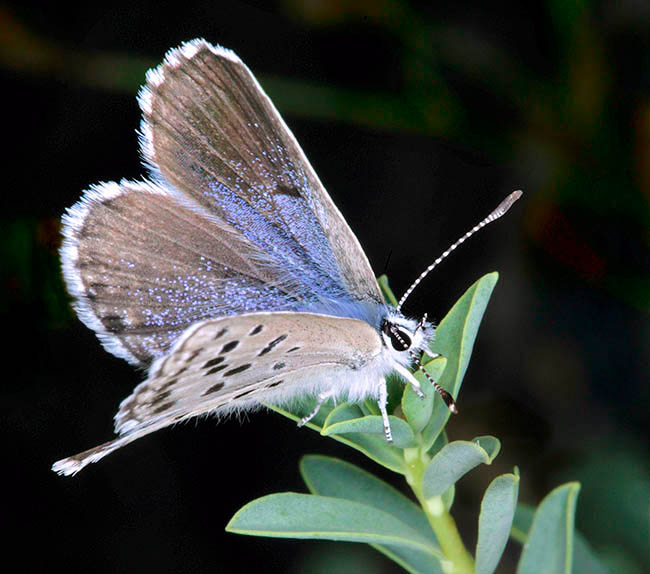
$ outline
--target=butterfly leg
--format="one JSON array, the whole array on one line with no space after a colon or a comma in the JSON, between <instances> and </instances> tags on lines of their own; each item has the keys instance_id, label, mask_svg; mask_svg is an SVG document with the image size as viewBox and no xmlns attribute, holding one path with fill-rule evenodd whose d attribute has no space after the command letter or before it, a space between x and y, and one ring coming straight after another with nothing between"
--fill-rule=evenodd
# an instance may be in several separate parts
<instances>
[{"instance_id":1,"label":"butterfly leg","mask_svg":"<svg viewBox=\"0 0 650 574\"><path fill-rule=\"evenodd\" d=\"M385 379L381 379L379 389L379 396L378 405L382 416L385 434L387 442L392 443L393 441L391 429L386 406L388 397L387 388Z\"/></svg>"},{"instance_id":2,"label":"butterfly leg","mask_svg":"<svg viewBox=\"0 0 650 574\"><path fill-rule=\"evenodd\" d=\"M405 379L406 379L411 386L413 390L418 396L420 398L424 398L424 395L421 390L420 383L409 370L402 366L397 364L394 367L397 372Z\"/></svg>"},{"instance_id":3,"label":"butterfly leg","mask_svg":"<svg viewBox=\"0 0 650 574\"><path fill-rule=\"evenodd\" d=\"M317 399L317 403L315 407L312 412L308 415L304 417L298 422L298 426L301 427L308 423L319 411L323 403L333 396L335 393L334 389L329 390L318 394Z\"/></svg>"}]
</instances>

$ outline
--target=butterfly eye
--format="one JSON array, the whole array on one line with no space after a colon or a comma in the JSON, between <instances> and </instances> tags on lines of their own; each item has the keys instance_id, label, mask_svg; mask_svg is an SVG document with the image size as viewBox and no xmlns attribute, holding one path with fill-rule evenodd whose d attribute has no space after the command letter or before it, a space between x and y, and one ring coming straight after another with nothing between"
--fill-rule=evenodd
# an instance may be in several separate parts
<instances>
[{"instance_id":1,"label":"butterfly eye","mask_svg":"<svg viewBox=\"0 0 650 574\"><path fill-rule=\"evenodd\" d=\"M394 350L399 351L407 351L411 346L412 342L409 334L395 325L387 321L385 321L382 326L382 330L388 337Z\"/></svg>"}]
</instances>

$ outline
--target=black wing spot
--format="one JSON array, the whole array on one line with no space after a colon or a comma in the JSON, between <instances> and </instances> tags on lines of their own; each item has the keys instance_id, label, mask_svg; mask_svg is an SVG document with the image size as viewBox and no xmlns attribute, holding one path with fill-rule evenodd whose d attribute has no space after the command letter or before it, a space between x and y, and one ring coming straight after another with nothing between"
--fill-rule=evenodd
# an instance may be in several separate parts
<instances>
[{"instance_id":1,"label":"black wing spot","mask_svg":"<svg viewBox=\"0 0 650 574\"><path fill-rule=\"evenodd\" d=\"M97 290L104 290L108 288L108 285L104 283L94 282L88 285L87 293L91 293L95 294Z\"/></svg>"},{"instance_id":2,"label":"black wing spot","mask_svg":"<svg viewBox=\"0 0 650 574\"><path fill-rule=\"evenodd\" d=\"M173 378L163 384L159 389L160 392L164 391L178 382L178 378Z\"/></svg>"},{"instance_id":3,"label":"black wing spot","mask_svg":"<svg viewBox=\"0 0 650 574\"><path fill-rule=\"evenodd\" d=\"M225 335L228 330L228 328L226 327L217 332L213 338L213 340L216 340L220 338Z\"/></svg>"},{"instance_id":4,"label":"black wing spot","mask_svg":"<svg viewBox=\"0 0 650 574\"><path fill-rule=\"evenodd\" d=\"M172 391L168 390L164 390L166 391L159 392L150 403L150 406L154 406L160 403L168 398Z\"/></svg>"},{"instance_id":5,"label":"black wing spot","mask_svg":"<svg viewBox=\"0 0 650 574\"><path fill-rule=\"evenodd\" d=\"M101 320L106 329L112 332L121 332L125 330L124 322L120 316L116 315L108 315L101 318Z\"/></svg>"},{"instance_id":6,"label":"black wing spot","mask_svg":"<svg viewBox=\"0 0 650 574\"><path fill-rule=\"evenodd\" d=\"M298 346L296 346L286 351L287 354L290 353L294 352L300 349L300 347Z\"/></svg>"},{"instance_id":7,"label":"black wing spot","mask_svg":"<svg viewBox=\"0 0 650 574\"><path fill-rule=\"evenodd\" d=\"M188 367L189 366L183 366L172 376L177 377L178 377L186 371L187 371ZM173 382L175 383L171 383L171 384L175 384L176 381Z\"/></svg>"},{"instance_id":8,"label":"black wing spot","mask_svg":"<svg viewBox=\"0 0 650 574\"><path fill-rule=\"evenodd\" d=\"M204 348L202 347L193 352L185 361L186 365L187 364L193 361L200 353L204 351Z\"/></svg>"},{"instance_id":9,"label":"black wing spot","mask_svg":"<svg viewBox=\"0 0 650 574\"><path fill-rule=\"evenodd\" d=\"M168 410L172 407L174 406L175 402L173 401L168 401L160 406L154 410L154 414L158 414Z\"/></svg>"},{"instance_id":10,"label":"black wing spot","mask_svg":"<svg viewBox=\"0 0 650 574\"><path fill-rule=\"evenodd\" d=\"M279 362L273 365L273 370L279 370L285 367L287 365L283 362Z\"/></svg>"},{"instance_id":11,"label":"black wing spot","mask_svg":"<svg viewBox=\"0 0 650 574\"><path fill-rule=\"evenodd\" d=\"M260 324L261 325L258 325L250 331L248 335L251 336L253 336L259 333L263 330L264 326Z\"/></svg>"},{"instance_id":12,"label":"black wing spot","mask_svg":"<svg viewBox=\"0 0 650 574\"><path fill-rule=\"evenodd\" d=\"M117 198L111 198L113 199L109 199L102 201L101 206L109 210L114 211L119 213L122 209L121 205L118 205L117 200Z\"/></svg>"},{"instance_id":13,"label":"black wing spot","mask_svg":"<svg viewBox=\"0 0 650 574\"><path fill-rule=\"evenodd\" d=\"M297 187L280 184L278 184L275 189L275 193L281 195L285 195L291 197L300 198L301 196L300 191Z\"/></svg>"},{"instance_id":14,"label":"black wing spot","mask_svg":"<svg viewBox=\"0 0 650 574\"><path fill-rule=\"evenodd\" d=\"M204 373L204 376L209 376L214 374L224 369L228 368L228 364L223 364L214 367L210 369Z\"/></svg>"},{"instance_id":15,"label":"black wing spot","mask_svg":"<svg viewBox=\"0 0 650 574\"><path fill-rule=\"evenodd\" d=\"M219 382L207 389L202 395L203 396L204 396L217 392L223 388L224 387L224 383L223 382Z\"/></svg>"},{"instance_id":16,"label":"black wing spot","mask_svg":"<svg viewBox=\"0 0 650 574\"><path fill-rule=\"evenodd\" d=\"M262 356L268 353L276 346L281 342L285 340L285 339L289 336L285 334L280 336L268 343L266 347L262 349L258 355L258 356Z\"/></svg>"},{"instance_id":17,"label":"black wing spot","mask_svg":"<svg viewBox=\"0 0 650 574\"><path fill-rule=\"evenodd\" d=\"M207 361L203 364L201 368L203 369L210 368L214 366L222 363L225 359L224 357L220 356L215 358L214 358Z\"/></svg>"},{"instance_id":18,"label":"black wing spot","mask_svg":"<svg viewBox=\"0 0 650 574\"><path fill-rule=\"evenodd\" d=\"M225 344L220 351L221 354L227 353L233 350L239 345L239 341L235 340Z\"/></svg>"},{"instance_id":19,"label":"black wing spot","mask_svg":"<svg viewBox=\"0 0 650 574\"><path fill-rule=\"evenodd\" d=\"M276 387L284 383L284 380L281 380L277 381L267 385L265 388L268 389Z\"/></svg>"},{"instance_id":20,"label":"black wing spot","mask_svg":"<svg viewBox=\"0 0 650 574\"><path fill-rule=\"evenodd\" d=\"M233 397L234 399L238 399L243 397L255 391L257 389L250 389L248 390L238 394Z\"/></svg>"},{"instance_id":21,"label":"black wing spot","mask_svg":"<svg viewBox=\"0 0 650 574\"><path fill-rule=\"evenodd\" d=\"M242 366L236 367L228 371L223 374L224 377L233 375L238 374L248 369L253 365L249 363L241 365Z\"/></svg>"},{"instance_id":22,"label":"black wing spot","mask_svg":"<svg viewBox=\"0 0 650 574\"><path fill-rule=\"evenodd\" d=\"M83 227L78 230L77 231L77 236L81 239L85 239L89 236L88 227L89 226L85 225Z\"/></svg>"}]
</instances>

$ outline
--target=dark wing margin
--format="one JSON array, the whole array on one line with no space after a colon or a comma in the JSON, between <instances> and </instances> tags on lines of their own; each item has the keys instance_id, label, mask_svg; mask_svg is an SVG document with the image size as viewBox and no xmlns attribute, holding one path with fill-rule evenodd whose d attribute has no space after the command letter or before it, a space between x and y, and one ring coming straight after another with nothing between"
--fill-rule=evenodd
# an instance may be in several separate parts
<instances>
[{"instance_id":1,"label":"dark wing margin","mask_svg":"<svg viewBox=\"0 0 650 574\"><path fill-rule=\"evenodd\" d=\"M162 178L237 229L263 250L273 250L276 257L288 268L299 268L298 280L317 292L336 298L384 302L369 263L358 241L325 190L297 142L272 103L248 68L233 52L198 39L169 52L161 65L148 73L146 86L142 89L139 98L144 117L141 127L141 152L154 177Z\"/></svg>"}]
</instances>

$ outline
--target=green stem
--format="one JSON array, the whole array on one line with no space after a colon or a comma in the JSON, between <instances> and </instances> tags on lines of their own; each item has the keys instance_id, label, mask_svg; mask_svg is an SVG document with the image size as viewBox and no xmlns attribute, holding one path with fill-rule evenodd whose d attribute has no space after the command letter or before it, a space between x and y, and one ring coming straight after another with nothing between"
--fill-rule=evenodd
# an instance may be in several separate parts
<instances>
[{"instance_id":1,"label":"green stem","mask_svg":"<svg viewBox=\"0 0 650 574\"><path fill-rule=\"evenodd\" d=\"M423 509L432 528L439 542L447 562L442 564L443 569L446 574L474 574L475 570L473 558L464 546L453 517L447 510L441 496L436 496L426 500L422 494L422 476L430 458L419 448L411 448L404 451L407 468L406 479Z\"/></svg>"}]
</instances>

